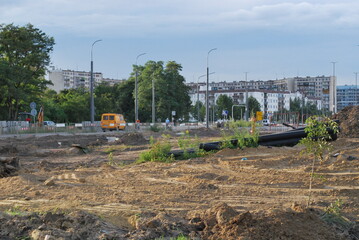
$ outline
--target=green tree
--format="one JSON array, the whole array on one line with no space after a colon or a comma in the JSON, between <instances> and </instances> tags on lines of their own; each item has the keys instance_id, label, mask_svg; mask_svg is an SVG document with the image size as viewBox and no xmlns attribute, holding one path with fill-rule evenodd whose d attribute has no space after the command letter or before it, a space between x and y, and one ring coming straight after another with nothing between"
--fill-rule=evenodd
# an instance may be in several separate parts
<instances>
[{"instance_id":1,"label":"green tree","mask_svg":"<svg viewBox=\"0 0 359 240\"><path fill-rule=\"evenodd\" d=\"M308 118L306 122L307 126L305 127L305 131L308 135L300 141L300 144L305 146L305 149L301 152L313 155L313 159L311 169L309 188L308 206L310 205L311 191L314 172L315 164L316 161L319 160L322 162L324 161L324 154L328 152L332 149L332 144L327 141L331 139L330 131L335 135L338 131L338 127L337 123L332 120L328 118L320 118L317 116L313 116Z\"/></svg>"},{"instance_id":2,"label":"green tree","mask_svg":"<svg viewBox=\"0 0 359 240\"><path fill-rule=\"evenodd\" d=\"M154 62L156 61L148 61L140 72L138 77L139 85L138 95L139 105L139 116L141 121L151 121L152 111L152 81L154 81L155 89L155 101L156 121L159 117L162 120L172 117L171 113L175 110L176 114L175 119L188 119L188 114L190 111L191 104L189 94L189 87L186 86L184 78L179 73L182 69L181 65L173 61L168 62L165 67L162 61Z\"/></svg>"},{"instance_id":3,"label":"green tree","mask_svg":"<svg viewBox=\"0 0 359 240\"><path fill-rule=\"evenodd\" d=\"M44 120L51 120L57 122L65 122L66 118L66 115L63 109L59 103L59 95L53 90L48 90L50 89L46 90L41 99L40 103L43 107L44 113Z\"/></svg>"},{"instance_id":4,"label":"green tree","mask_svg":"<svg viewBox=\"0 0 359 240\"><path fill-rule=\"evenodd\" d=\"M50 54L53 49L54 39L48 36L40 30L29 24L21 27L10 24L6 25L2 24L0 27L0 79L1 83L0 92L0 107L7 109L6 119L10 119L15 120L20 109L25 109L31 101L38 100L46 88L46 85L52 83L44 79L46 68L50 62Z\"/></svg>"},{"instance_id":5,"label":"green tree","mask_svg":"<svg viewBox=\"0 0 359 240\"><path fill-rule=\"evenodd\" d=\"M96 111L95 112L95 116L96 120L99 120L102 114L105 113L119 113L117 108L115 104L116 96L115 92L116 88L112 86L111 86L107 83L102 83L98 85L97 85L94 91L95 99L94 97Z\"/></svg>"},{"instance_id":6,"label":"green tree","mask_svg":"<svg viewBox=\"0 0 359 240\"><path fill-rule=\"evenodd\" d=\"M302 108L301 105L302 107L302 103L301 99L296 97L297 98L291 99L290 100L290 110L288 111L293 112L301 112Z\"/></svg>"},{"instance_id":7,"label":"green tree","mask_svg":"<svg viewBox=\"0 0 359 240\"><path fill-rule=\"evenodd\" d=\"M216 102L217 108L217 117L218 115L221 119L222 117L222 112L225 110L229 111L228 112L228 118L232 116L232 112L233 100L229 96L221 94L218 98Z\"/></svg>"},{"instance_id":8,"label":"green tree","mask_svg":"<svg viewBox=\"0 0 359 240\"><path fill-rule=\"evenodd\" d=\"M248 103L249 113L251 117L253 113L254 115L257 111L261 111L260 103L257 100L257 99L252 96L251 95L248 99Z\"/></svg>"},{"instance_id":9,"label":"green tree","mask_svg":"<svg viewBox=\"0 0 359 240\"><path fill-rule=\"evenodd\" d=\"M63 122L72 123L81 122L89 119L90 113L90 94L87 90L83 88L75 89L64 90L59 93L58 99L58 103L62 109L66 116Z\"/></svg>"},{"instance_id":10,"label":"green tree","mask_svg":"<svg viewBox=\"0 0 359 240\"><path fill-rule=\"evenodd\" d=\"M205 116L205 108L204 104L200 101L197 101L194 106L191 106L191 110L190 112L191 114L195 119L199 121L203 121L203 120Z\"/></svg>"},{"instance_id":11,"label":"green tree","mask_svg":"<svg viewBox=\"0 0 359 240\"><path fill-rule=\"evenodd\" d=\"M134 92L135 86L135 79L133 78L129 78L129 79L123 82L124 83L115 84L114 89L114 106L117 112L123 114L126 120L126 121L130 121L134 122L135 120L135 115L134 104L135 96Z\"/></svg>"}]
</instances>

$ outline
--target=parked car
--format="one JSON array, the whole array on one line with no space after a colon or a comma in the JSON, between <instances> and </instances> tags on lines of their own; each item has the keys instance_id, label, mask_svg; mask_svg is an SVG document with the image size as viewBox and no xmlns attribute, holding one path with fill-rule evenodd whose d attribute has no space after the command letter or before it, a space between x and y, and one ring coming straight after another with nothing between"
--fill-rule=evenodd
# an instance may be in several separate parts
<instances>
[{"instance_id":1,"label":"parked car","mask_svg":"<svg viewBox=\"0 0 359 240\"><path fill-rule=\"evenodd\" d=\"M262 123L264 126L269 126L270 124L270 123L269 119L264 119L263 118Z\"/></svg>"},{"instance_id":2,"label":"parked car","mask_svg":"<svg viewBox=\"0 0 359 240\"><path fill-rule=\"evenodd\" d=\"M45 126L56 126L56 124L52 121L44 121L43 124Z\"/></svg>"}]
</instances>

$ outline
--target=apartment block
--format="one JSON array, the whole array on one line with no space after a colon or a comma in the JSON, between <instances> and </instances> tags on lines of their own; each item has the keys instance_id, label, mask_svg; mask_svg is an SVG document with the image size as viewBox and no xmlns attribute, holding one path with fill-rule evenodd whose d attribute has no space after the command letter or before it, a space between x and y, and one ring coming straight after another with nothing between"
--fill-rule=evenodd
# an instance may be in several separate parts
<instances>
[{"instance_id":1,"label":"apartment block","mask_svg":"<svg viewBox=\"0 0 359 240\"><path fill-rule=\"evenodd\" d=\"M62 90L82 87L83 88L90 89L91 72L81 71L69 70L53 69L48 72L49 80L51 80L54 85L49 85L48 87L58 92ZM119 83L125 80L121 80L106 78L104 78L102 73L98 72L93 73L94 84L94 88L102 82L106 82L110 85L114 85L115 83Z\"/></svg>"},{"instance_id":2,"label":"apartment block","mask_svg":"<svg viewBox=\"0 0 359 240\"><path fill-rule=\"evenodd\" d=\"M225 91L234 92L230 95L236 103L237 99L242 99L242 91L257 92L263 93L263 102L258 101L263 105L263 109L267 109L271 111L275 109L289 109L289 102L287 99L288 94L299 93L300 97L301 98L313 103L320 109L335 112L337 111L337 107L336 78L331 76L319 76L315 77L298 77L264 81L256 81L252 80L248 81L220 82L213 82L209 83L209 91L218 92ZM191 89L191 94L198 92L205 91L206 85L204 82L196 83L191 82L187 84ZM209 96L211 104L211 92Z\"/></svg>"},{"instance_id":3,"label":"apartment block","mask_svg":"<svg viewBox=\"0 0 359 240\"><path fill-rule=\"evenodd\" d=\"M339 111L348 106L351 106L358 105L359 95L359 90L357 86L355 85L345 85L343 86L337 86L337 110Z\"/></svg>"}]
</instances>

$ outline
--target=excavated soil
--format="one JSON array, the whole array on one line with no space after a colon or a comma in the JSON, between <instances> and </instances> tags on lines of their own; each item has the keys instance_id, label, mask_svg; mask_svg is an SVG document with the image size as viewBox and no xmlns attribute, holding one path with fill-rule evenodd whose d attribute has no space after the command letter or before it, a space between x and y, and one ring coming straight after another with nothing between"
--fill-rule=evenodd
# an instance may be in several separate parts
<instances>
[{"instance_id":1,"label":"excavated soil","mask_svg":"<svg viewBox=\"0 0 359 240\"><path fill-rule=\"evenodd\" d=\"M359 239L359 141L358 134L349 138L340 137L333 143L334 149L325 161L316 167L310 207L306 207L312 158L300 154L302 147L264 147L240 149L225 149L202 157L168 163L151 162L134 164L140 153L147 150L150 135L160 139L162 134L149 132L133 133L118 132L83 135L55 135L40 137L33 136L4 138L0 139L0 157L17 157L21 164L16 176L0 178L0 239L175 239L180 236L185 236L189 239L351 239ZM220 138L219 130L189 130L192 136L196 135L203 142L209 142ZM170 139L164 140L175 144L181 135L170 131ZM336 214L325 213L332 209Z\"/></svg>"},{"instance_id":2,"label":"excavated soil","mask_svg":"<svg viewBox=\"0 0 359 240\"><path fill-rule=\"evenodd\" d=\"M359 106L348 106L343 109L338 113L333 116L333 119L338 119L340 122L340 130L341 130L339 134L340 137L354 137L354 138L359 136Z\"/></svg>"}]
</instances>

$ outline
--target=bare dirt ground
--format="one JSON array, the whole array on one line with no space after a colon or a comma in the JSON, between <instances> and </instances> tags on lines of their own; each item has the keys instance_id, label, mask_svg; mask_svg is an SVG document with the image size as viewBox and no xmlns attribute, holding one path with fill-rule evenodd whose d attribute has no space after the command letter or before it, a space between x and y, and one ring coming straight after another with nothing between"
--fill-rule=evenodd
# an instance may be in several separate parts
<instances>
[{"instance_id":1,"label":"bare dirt ground","mask_svg":"<svg viewBox=\"0 0 359 240\"><path fill-rule=\"evenodd\" d=\"M55 136L0 139L0 157L17 157L21 165L20 170L13 176L0 178L0 239L175 239L179 236L186 236L190 239L359 239L359 138L340 138L333 143L334 149L324 163L317 165L312 195L312 206L307 208L308 191L311 157L299 155L303 147L264 147L240 149L225 149L202 157L168 163L151 162L140 164L134 164L140 153L148 149L148 141L151 134L160 139L160 134L151 132L135 133L119 133L91 135ZM192 136L198 136L202 142L209 142L221 138L217 130L198 129L189 131ZM341 213L327 222L323 220L324 211L339 199L343 203L340 207ZM174 145L179 135L170 131L171 141Z\"/></svg>"}]
</instances>

